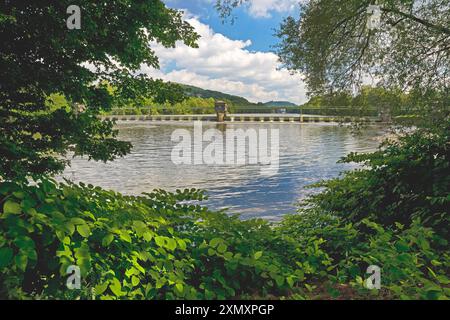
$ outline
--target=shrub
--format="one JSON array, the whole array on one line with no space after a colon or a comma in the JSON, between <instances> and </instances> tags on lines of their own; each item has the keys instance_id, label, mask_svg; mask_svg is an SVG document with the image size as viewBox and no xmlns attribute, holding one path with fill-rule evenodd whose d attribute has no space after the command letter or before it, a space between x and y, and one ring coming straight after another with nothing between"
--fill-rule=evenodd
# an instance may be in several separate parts
<instances>
[{"instance_id":1,"label":"shrub","mask_svg":"<svg viewBox=\"0 0 450 320\"><path fill-rule=\"evenodd\" d=\"M439 234L445 238L449 238L448 227L450 223L450 217L448 209L450 204L450 127L449 122L445 122L439 129L422 129L402 137L397 141L386 141L377 152L366 154L360 154L352 153L341 161L346 162L356 162L366 167L345 173L343 177L326 181L317 185L326 189L324 191L306 201L306 205L316 207L316 210L333 214L348 222L358 223L366 217L384 226L392 226L396 222L408 225L416 218L420 218L424 225L431 227Z\"/></svg>"},{"instance_id":2,"label":"shrub","mask_svg":"<svg viewBox=\"0 0 450 320\"><path fill-rule=\"evenodd\" d=\"M424 227L419 220L414 220L409 228L397 223L387 229L365 218L358 227L350 223L344 223L337 217L306 210L303 214L287 216L280 225L280 231L296 239L299 247L309 248L310 239L321 239L321 249L329 258L331 263L327 265L321 264L314 274L321 276L309 281L309 285L316 283L326 287L330 294L324 297L338 298L341 293L336 289L348 285L352 287L351 294L345 298L368 298L433 299L448 299L450 295L450 256L448 252L448 242L434 233L432 229ZM365 288L365 272L370 265L378 265L381 270L381 282L382 290L374 295L372 291ZM317 292L313 291L308 295L313 297Z\"/></svg>"},{"instance_id":3,"label":"shrub","mask_svg":"<svg viewBox=\"0 0 450 320\"><path fill-rule=\"evenodd\" d=\"M126 196L89 185L59 184L49 180L44 180L35 185L4 182L0 185L2 209L0 216L0 298L88 298L95 296L101 299L134 299L217 298L221 299L244 295L259 295L284 292L293 285L293 269L283 261L286 257L274 247L275 233L268 223L262 220L240 221L238 217L210 211L203 207L190 202L204 198L203 193L194 189L169 193L160 190L137 197ZM65 286L67 268L70 264L81 267L82 290L68 290Z\"/></svg>"}]
</instances>

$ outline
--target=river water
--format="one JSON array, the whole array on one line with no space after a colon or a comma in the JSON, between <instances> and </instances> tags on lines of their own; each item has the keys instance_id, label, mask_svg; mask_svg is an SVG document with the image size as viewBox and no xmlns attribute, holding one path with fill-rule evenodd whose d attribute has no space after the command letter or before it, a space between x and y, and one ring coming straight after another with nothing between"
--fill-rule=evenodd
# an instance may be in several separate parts
<instances>
[{"instance_id":1,"label":"river water","mask_svg":"<svg viewBox=\"0 0 450 320\"><path fill-rule=\"evenodd\" d=\"M276 130L279 136L279 164L276 170L263 171L267 164L251 164L248 157L249 147L245 150L246 164L174 164L173 149L179 143L171 140L174 130L181 129L186 133L194 133L194 123L168 122L157 123L153 122L133 121L117 123L120 139L130 141L133 146L132 152L124 157L108 163L95 162L80 158L74 158L62 176L74 181L81 181L128 194L137 194L159 188L173 191L177 189L192 188L206 189L210 198L204 203L214 209L228 208L230 213L240 213L243 218L259 217L277 221L282 214L295 212L297 202L315 190L304 188L310 184L338 176L342 171L352 169L355 165L336 163L340 158L353 151L364 152L375 150L379 143L379 137L385 132L382 128L375 126L367 127L355 136L349 128L327 123L244 123L221 124L202 122L203 133L212 128L224 133L232 129L255 130L258 134L267 129L269 139ZM191 148L192 153L204 152L204 148L200 150ZM275 145L268 140L268 149ZM204 147L211 142L202 142ZM192 146L194 142L194 135L192 135Z\"/></svg>"}]
</instances>

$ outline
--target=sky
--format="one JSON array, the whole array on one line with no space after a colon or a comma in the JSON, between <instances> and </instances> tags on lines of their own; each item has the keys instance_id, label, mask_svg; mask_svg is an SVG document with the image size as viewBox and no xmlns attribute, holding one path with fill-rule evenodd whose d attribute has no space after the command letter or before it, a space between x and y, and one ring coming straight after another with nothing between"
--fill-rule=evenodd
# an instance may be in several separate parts
<instances>
[{"instance_id":1,"label":"sky","mask_svg":"<svg viewBox=\"0 0 450 320\"><path fill-rule=\"evenodd\" d=\"M236 18L233 24L228 20L223 23L214 7L215 0L163 0L168 7L179 9L185 12L184 17L194 28L201 37L198 41L199 48L190 48L179 42L175 48L165 48L156 43L152 43L151 47L156 53L160 60L161 69L157 70L144 66L141 70L153 77L161 78L167 81L172 81L241 96L252 102L264 102L274 100L285 100L297 103L302 103L306 101L306 94L302 79L299 74L293 75L287 70L281 66L273 47L279 40L273 35L284 17L291 14L298 15L298 0L248 0L247 4L235 10L233 14Z\"/></svg>"}]
</instances>

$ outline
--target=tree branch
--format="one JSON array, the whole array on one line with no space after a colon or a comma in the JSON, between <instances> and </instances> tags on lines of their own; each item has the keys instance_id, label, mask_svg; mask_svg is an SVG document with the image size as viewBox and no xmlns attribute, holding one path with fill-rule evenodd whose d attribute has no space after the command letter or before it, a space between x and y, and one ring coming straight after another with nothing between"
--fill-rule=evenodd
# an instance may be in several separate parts
<instances>
[{"instance_id":1,"label":"tree branch","mask_svg":"<svg viewBox=\"0 0 450 320\"><path fill-rule=\"evenodd\" d=\"M400 11L396 9L390 8L381 8L382 11L399 15L410 20L414 21L427 27L443 33L449 35L450 35L450 29L446 27L439 25L434 24L430 22L417 17L411 14Z\"/></svg>"}]
</instances>

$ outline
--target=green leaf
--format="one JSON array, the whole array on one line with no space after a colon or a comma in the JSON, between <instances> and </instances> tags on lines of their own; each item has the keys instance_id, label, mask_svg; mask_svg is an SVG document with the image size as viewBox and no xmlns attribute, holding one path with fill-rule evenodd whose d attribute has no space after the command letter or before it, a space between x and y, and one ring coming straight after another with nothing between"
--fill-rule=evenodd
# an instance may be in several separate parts
<instances>
[{"instance_id":1,"label":"green leaf","mask_svg":"<svg viewBox=\"0 0 450 320\"><path fill-rule=\"evenodd\" d=\"M144 240L149 241L151 241L153 237L153 234L150 232L146 232L142 235L144 239Z\"/></svg>"},{"instance_id":2,"label":"green leaf","mask_svg":"<svg viewBox=\"0 0 450 320\"><path fill-rule=\"evenodd\" d=\"M143 236L143 235L148 229L147 225L143 222L138 220L134 220L136 221L133 221L133 228L138 236Z\"/></svg>"},{"instance_id":3,"label":"green leaf","mask_svg":"<svg viewBox=\"0 0 450 320\"><path fill-rule=\"evenodd\" d=\"M274 279L279 287L281 287L284 283L285 280L283 276L279 275L278 275L274 277Z\"/></svg>"},{"instance_id":4,"label":"green leaf","mask_svg":"<svg viewBox=\"0 0 450 320\"><path fill-rule=\"evenodd\" d=\"M288 277L287 276L286 281L291 288L294 286L294 279L291 275L290 277Z\"/></svg>"},{"instance_id":5,"label":"green leaf","mask_svg":"<svg viewBox=\"0 0 450 320\"><path fill-rule=\"evenodd\" d=\"M227 260L231 260L233 257L233 253L231 252L225 252L224 255L224 259Z\"/></svg>"},{"instance_id":6,"label":"green leaf","mask_svg":"<svg viewBox=\"0 0 450 320\"><path fill-rule=\"evenodd\" d=\"M37 254L36 250L32 248L32 249L23 250L20 252L27 256L27 258L33 260L37 260Z\"/></svg>"},{"instance_id":7,"label":"green leaf","mask_svg":"<svg viewBox=\"0 0 450 320\"><path fill-rule=\"evenodd\" d=\"M182 239L178 239L177 241L178 245L180 248L180 249L184 251L185 249L186 251L186 242Z\"/></svg>"},{"instance_id":8,"label":"green leaf","mask_svg":"<svg viewBox=\"0 0 450 320\"><path fill-rule=\"evenodd\" d=\"M114 294L119 297L123 295L124 293L122 291L122 286L120 282L117 278L113 278L112 281L112 282L109 287Z\"/></svg>"},{"instance_id":9,"label":"green leaf","mask_svg":"<svg viewBox=\"0 0 450 320\"><path fill-rule=\"evenodd\" d=\"M263 252L264 251L259 251L254 254L254 258L257 260L262 256Z\"/></svg>"},{"instance_id":10,"label":"green leaf","mask_svg":"<svg viewBox=\"0 0 450 320\"><path fill-rule=\"evenodd\" d=\"M431 261L431 264L434 266L439 266L443 264L439 261L434 259L434 260Z\"/></svg>"},{"instance_id":11,"label":"green leaf","mask_svg":"<svg viewBox=\"0 0 450 320\"><path fill-rule=\"evenodd\" d=\"M90 259L90 251L88 246L87 245L83 245L83 246L74 249L76 259Z\"/></svg>"},{"instance_id":12,"label":"green leaf","mask_svg":"<svg viewBox=\"0 0 450 320\"><path fill-rule=\"evenodd\" d=\"M69 221L67 221L64 225L70 236L71 235L74 233L75 229L75 228L74 224Z\"/></svg>"},{"instance_id":13,"label":"green leaf","mask_svg":"<svg viewBox=\"0 0 450 320\"><path fill-rule=\"evenodd\" d=\"M0 268L2 268L8 266L13 256L13 251L11 248L7 248L7 247L5 248L0 248Z\"/></svg>"},{"instance_id":14,"label":"green leaf","mask_svg":"<svg viewBox=\"0 0 450 320\"><path fill-rule=\"evenodd\" d=\"M41 133L37 132L33 134L32 137L33 140L41 140L42 138L42 137Z\"/></svg>"},{"instance_id":15,"label":"green leaf","mask_svg":"<svg viewBox=\"0 0 450 320\"><path fill-rule=\"evenodd\" d=\"M91 231L88 225L86 224L81 224L77 226L77 230L80 235L85 238L89 237Z\"/></svg>"},{"instance_id":16,"label":"green leaf","mask_svg":"<svg viewBox=\"0 0 450 320\"><path fill-rule=\"evenodd\" d=\"M11 200L7 200L4 204L3 207L3 211L4 213L15 214L20 214L21 212L21 208L20 204L15 202Z\"/></svg>"},{"instance_id":17,"label":"green leaf","mask_svg":"<svg viewBox=\"0 0 450 320\"><path fill-rule=\"evenodd\" d=\"M209 242L211 243L209 243L211 247L215 248L219 243L223 242L223 239L219 238L214 238Z\"/></svg>"},{"instance_id":18,"label":"green leaf","mask_svg":"<svg viewBox=\"0 0 450 320\"><path fill-rule=\"evenodd\" d=\"M443 275L437 275L436 278L439 282L440 283L446 285L450 284L450 279Z\"/></svg>"},{"instance_id":19,"label":"green leaf","mask_svg":"<svg viewBox=\"0 0 450 320\"><path fill-rule=\"evenodd\" d=\"M177 290L179 293L183 293L183 291L184 287L182 283L177 283L175 286Z\"/></svg>"},{"instance_id":20,"label":"green leaf","mask_svg":"<svg viewBox=\"0 0 450 320\"><path fill-rule=\"evenodd\" d=\"M137 286L140 282L139 278L135 276L134 275L131 279L131 281L133 286Z\"/></svg>"},{"instance_id":21,"label":"green leaf","mask_svg":"<svg viewBox=\"0 0 450 320\"><path fill-rule=\"evenodd\" d=\"M226 245L222 243L217 247L217 251L220 253L225 253L227 250L227 245Z\"/></svg>"},{"instance_id":22,"label":"green leaf","mask_svg":"<svg viewBox=\"0 0 450 320\"><path fill-rule=\"evenodd\" d=\"M125 241L129 243L131 243L131 238L127 231L122 231L120 234L120 238Z\"/></svg>"},{"instance_id":23,"label":"green leaf","mask_svg":"<svg viewBox=\"0 0 450 320\"><path fill-rule=\"evenodd\" d=\"M104 246L108 246L114 239L114 235L110 233L111 234L107 234L102 240L102 245Z\"/></svg>"},{"instance_id":24,"label":"green leaf","mask_svg":"<svg viewBox=\"0 0 450 320\"><path fill-rule=\"evenodd\" d=\"M159 236L158 236L154 238L155 242L158 245L156 246L163 247L165 244L165 237Z\"/></svg>"},{"instance_id":25,"label":"green leaf","mask_svg":"<svg viewBox=\"0 0 450 320\"><path fill-rule=\"evenodd\" d=\"M21 253L19 253L19 254L15 256L15 263L18 268L24 272L26 271L26 269L28 262L28 257L25 255Z\"/></svg>"},{"instance_id":26,"label":"green leaf","mask_svg":"<svg viewBox=\"0 0 450 320\"><path fill-rule=\"evenodd\" d=\"M417 239L417 243L422 250L429 250L430 248L429 242L423 237L418 237Z\"/></svg>"},{"instance_id":27,"label":"green leaf","mask_svg":"<svg viewBox=\"0 0 450 320\"><path fill-rule=\"evenodd\" d=\"M100 294L104 293L108 286L108 282L104 282L104 283L99 284L96 286L95 287L95 294L98 295L102 295Z\"/></svg>"},{"instance_id":28,"label":"green leaf","mask_svg":"<svg viewBox=\"0 0 450 320\"><path fill-rule=\"evenodd\" d=\"M166 242L166 248L167 248L172 251L176 249L177 244L176 240L172 239L173 238L168 238Z\"/></svg>"},{"instance_id":29,"label":"green leaf","mask_svg":"<svg viewBox=\"0 0 450 320\"><path fill-rule=\"evenodd\" d=\"M30 238L26 236L19 236L13 241L16 246L22 250L27 251L31 249L34 249L35 245L34 241Z\"/></svg>"},{"instance_id":30,"label":"green leaf","mask_svg":"<svg viewBox=\"0 0 450 320\"><path fill-rule=\"evenodd\" d=\"M14 197L18 198L19 199L24 199L25 195L24 192L18 191L14 192L13 193Z\"/></svg>"},{"instance_id":31,"label":"green leaf","mask_svg":"<svg viewBox=\"0 0 450 320\"><path fill-rule=\"evenodd\" d=\"M404 225L398 222L395 222L396 227L400 230L403 230L404 226Z\"/></svg>"},{"instance_id":32,"label":"green leaf","mask_svg":"<svg viewBox=\"0 0 450 320\"><path fill-rule=\"evenodd\" d=\"M80 218L76 217L73 218L72 217L70 221L74 224L77 225L82 225L86 224L86 221Z\"/></svg>"}]
</instances>

